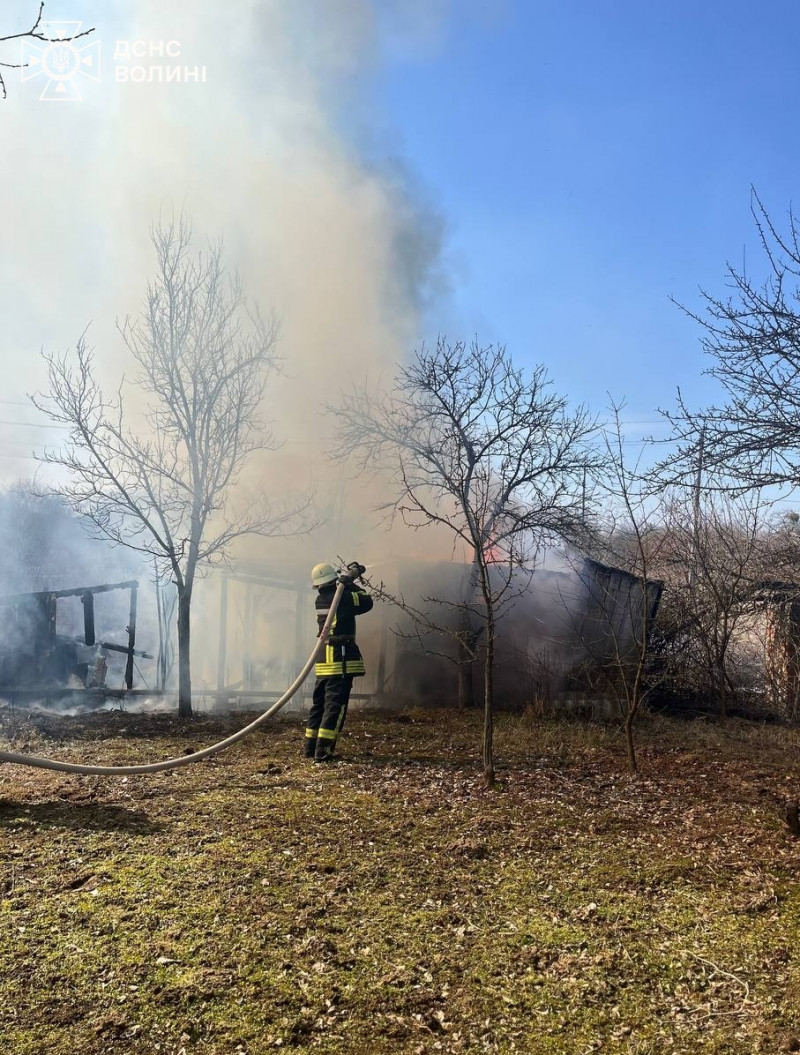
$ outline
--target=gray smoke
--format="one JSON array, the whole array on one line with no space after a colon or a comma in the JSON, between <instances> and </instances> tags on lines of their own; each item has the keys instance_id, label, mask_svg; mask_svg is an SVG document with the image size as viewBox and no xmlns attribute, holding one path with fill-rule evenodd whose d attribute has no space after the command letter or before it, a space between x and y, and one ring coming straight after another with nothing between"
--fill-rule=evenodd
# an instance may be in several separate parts
<instances>
[{"instance_id":1,"label":"gray smoke","mask_svg":"<svg viewBox=\"0 0 800 1055\"><path fill-rule=\"evenodd\" d=\"M39 103L40 86L10 81L10 97L3 107L5 157L17 160L6 168L0 195L5 251L0 257L0 356L9 398L20 401L44 382L38 351L68 349L87 324L102 378L111 390L131 367L115 329L115 319L138 312L153 263L147 231L158 216L181 210L194 219L200 249L205 237L224 237L228 266L241 272L252 301L280 316L283 375L272 383L264 412L285 446L254 464L244 480L245 492L265 491L278 499L313 489L327 525L311 537L282 545L255 541L240 554L263 562L308 564L335 554L378 556L388 544L376 533L375 490L364 487L347 466L332 468L326 458L334 426L321 411L340 386L365 376L389 376L421 335L421 315L447 285L439 259L444 224L402 161L368 158L359 146L372 122L368 87L389 38L404 49L430 46L445 23L448 3L376 3L354 0L332 5L306 0L225 6L206 0L178 6L147 0L98 4L89 0L47 0L48 18L94 24L103 49L104 74L100 85L85 85L83 102L66 105ZM114 76L115 41L180 41L180 65L207 67L205 84L119 83ZM49 589L108 580L108 558L89 546L82 557L36 581ZM216 603L197 604L199 643L216 637ZM59 430L30 433L30 447L60 442ZM134 425L142 422L135 390L128 390ZM14 477L33 464L24 460L11 468ZM172 60L148 57L146 64L166 64ZM269 649L287 651L272 638Z\"/></svg>"},{"instance_id":2,"label":"gray smoke","mask_svg":"<svg viewBox=\"0 0 800 1055\"><path fill-rule=\"evenodd\" d=\"M447 292L447 274L442 255L445 222L393 146L390 161L370 144L370 81L387 50L395 54L435 47L452 6L445 0L347 0L334 4L300 0L221 5L214 0L178 5L152 0L48 0L48 17L95 23L102 41L105 71L101 85L86 87L84 102L66 106L42 104L32 86L16 84L2 111L5 155L10 160L0 192L5 251L0 257L0 362L14 400L43 384L38 349L61 350L73 344L88 322L101 373L112 389L130 365L114 327L115 319L138 312L153 264L147 229L160 215L181 210L194 219L198 238L224 236L228 264L241 272L251 299L280 317L283 374L271 384L264 412L285 446L254 463L243 481L244 492L265 492L279 499L313 489L326 523L310 536L281 544L253 539L237 556L299 576L317 560L356 557L370 564L396 556L451 559L451 539L400 531L385 536L372 509L384 495L381 482L360 480L349 465L332 466L328 457L335 425L322 411L343 385L366 378L387 380L423 334L423 317ZM205 84L118 83L113 71L115 40L180 41L182 65L207 67ZM296 656L295 603L287 594L262 618L259 647L270 681L280 681ZM208 580L196 596L197 683L214 685L219 582ZM469 12L497 10L498 4L469 0ZM310 589L306 614L313 632ZM57 431L40 438L58 441Z\"/></svg>"}]
</instances>

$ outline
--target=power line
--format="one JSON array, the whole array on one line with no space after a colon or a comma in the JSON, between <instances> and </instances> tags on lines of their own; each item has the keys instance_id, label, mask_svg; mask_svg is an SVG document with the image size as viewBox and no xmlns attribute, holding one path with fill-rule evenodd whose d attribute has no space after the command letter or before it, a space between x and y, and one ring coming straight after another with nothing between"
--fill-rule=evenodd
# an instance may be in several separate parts
<instances>
[{"instance_id":1,"label":"power line","mask_svg":"<svg viewBox=\"0 0 800 1055\"><path fill-rule=\"evenodd\" d=\"M65 424L25 422L6 419L0 419L0 425L46 429L68 429L71 427Z\"/></svg>"}]
</instances>

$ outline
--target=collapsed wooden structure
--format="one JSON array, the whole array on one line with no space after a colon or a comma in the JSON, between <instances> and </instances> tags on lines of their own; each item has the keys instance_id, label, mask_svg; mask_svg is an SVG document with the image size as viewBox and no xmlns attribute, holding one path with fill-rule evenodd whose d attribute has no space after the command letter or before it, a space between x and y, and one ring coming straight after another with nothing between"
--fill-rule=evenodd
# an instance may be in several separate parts
<instances>
[{"instance_id":1,"label":"collapsed wooden structure","mask_svg":"<svg viewBox=\"0 0 800 1055\"><path fill-rule=\"evenodd\" d=\"M514 707L546 699L566 708L575 694L588 698L618 669L625 656L636 655L656 621L665 585L582 556L568 562L521 573L515 602L499 623L495 675L497 698ZM213 639L217 663L208 654L203 694L225 706L276 698L306 659L314 631L313 593L308 585L306 568L248 562L225 573L218 578L219 634ZM421 703L464 700L464 669L472 683L472 699L481 700L480 665L464 665L454 636L415 628L412 618L388 603L381 603L359 624L358 637L367 662L367 676L357 680L354 700L396 699ZM755 626L747 625L746 636L764 687L756 709L789 720L800 719L800 588L792 583L761 583L747 594ZM449 608L450 630L457 629L458 606L470 568L455 562L404 560L385 563L382 568L388 591L414 601L439 596L446 599L433 621ZM296 701L302 707L313 683L310 679Z\"/></svg>"},{"instance_id":2,"label":"collapsed wooden structure","mask_svg":"<svg viewBox=\"0 0 800 1055\"><path fill-rule=\"evenodd\" d=\"M123 684L128 691L134 688L134 657L152 658L150 654L135 648L139 582L132 580L56 591L41 591L0 597L0 693L35 697L49 694L54 690L94 689L100 692L106 690L104 652L122 653L126 656ZM97 639L95 599L98 595L125 590L129 594L127 644ZM61 633L59 626L59 601L78 597L83 609L83 636Z\"/></svg>"}]
</instances>

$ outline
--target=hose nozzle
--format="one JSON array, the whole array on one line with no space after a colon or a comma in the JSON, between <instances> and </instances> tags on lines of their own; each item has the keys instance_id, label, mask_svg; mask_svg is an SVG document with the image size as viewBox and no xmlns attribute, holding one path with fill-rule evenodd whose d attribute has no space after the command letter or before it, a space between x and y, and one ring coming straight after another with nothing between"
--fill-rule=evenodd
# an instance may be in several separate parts
<instances>
[{"instance_id":1,"label":"hose nozzle","mask_svg":"<svg viewBox=\"0 0 800 1055\"><path fill-rule=\"evenodd\" d=\"M346 567L346 573L339 576L339 581L348 584L352 584L356 579L361 577L367 570L365 566L356 561L349 563Z\"/></svg>"}]
</instances>

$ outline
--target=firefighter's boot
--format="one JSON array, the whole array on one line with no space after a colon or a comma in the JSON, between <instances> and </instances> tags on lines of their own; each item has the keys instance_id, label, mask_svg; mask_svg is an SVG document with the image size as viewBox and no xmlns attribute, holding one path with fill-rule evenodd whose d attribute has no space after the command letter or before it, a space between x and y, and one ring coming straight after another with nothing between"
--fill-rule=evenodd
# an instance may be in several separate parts
<instances>
[{"instance_id":1,"label":"firefighter's boot","mask_svg":"<svg viewBox=\"0 0 800 1055\"><path fill-rule=\"evenodd\" d=\"M307 759L314 759L316 747L318 742L316 732L316 730L311 730L307 729L305 737L304 756Z\"/></svg>"},{"instance_id":2,"label":"firefighter's boot","mask_svg":"<svg viewBox=\"0 0 800 1055\"><path fill-rule=\"evenodd\" d=\"M314 763L319 763L332 762L335 743L335 740L320 737L316 742L314 758Z\"/></svg>"}]
</instances>

